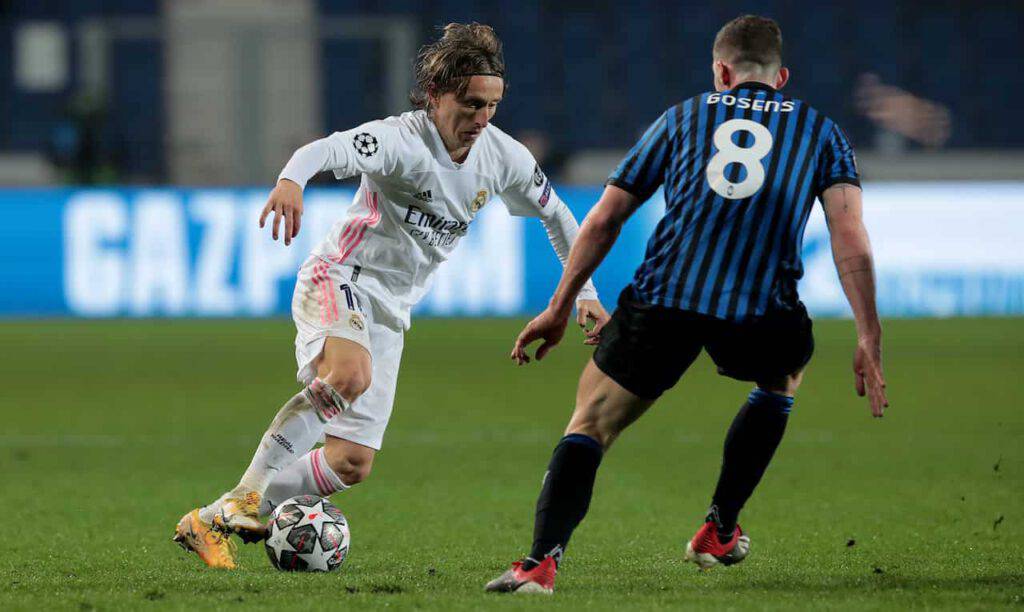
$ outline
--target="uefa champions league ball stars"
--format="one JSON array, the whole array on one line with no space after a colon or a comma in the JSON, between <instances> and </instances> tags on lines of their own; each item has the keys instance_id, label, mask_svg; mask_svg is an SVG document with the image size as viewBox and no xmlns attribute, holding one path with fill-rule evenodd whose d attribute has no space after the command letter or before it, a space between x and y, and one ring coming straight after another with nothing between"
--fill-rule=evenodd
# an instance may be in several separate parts
<instances>
[{"instance_id":1,"label":"uefa champions league ball stars","mask_svg":"<svg viewBox=\"0 0 1024 612\"><path fill-rule=\"evenodd\" d=\"M338 569L346 557L350 546L351 538L347 520L340 510L329 501L316 496L306 495L291 498L279 505L271 515L267 527L266 551L273 566L282 571L330 572Z\"/></svg>"}]
</instances>

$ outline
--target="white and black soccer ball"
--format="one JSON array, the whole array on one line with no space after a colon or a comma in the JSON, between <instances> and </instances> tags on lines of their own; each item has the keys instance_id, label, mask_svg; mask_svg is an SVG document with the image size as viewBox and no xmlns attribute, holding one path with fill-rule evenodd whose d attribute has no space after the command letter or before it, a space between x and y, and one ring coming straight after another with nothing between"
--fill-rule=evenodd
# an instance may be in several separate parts
<instances>
[{"instance_id":1,"label":"white and black soccer ball","mask_svg":"<svg viewBox=\"0 0 1024 612\"><path fill-rule=\"evenodd\" d=\"M351 539L347 520L340 510L328 500L317 496L307 495L290 498L283 502L273 511L268 522L265 548L273 567L283 571L334 571L341 566L349 550Z\"/></svg>"}]
</instances>

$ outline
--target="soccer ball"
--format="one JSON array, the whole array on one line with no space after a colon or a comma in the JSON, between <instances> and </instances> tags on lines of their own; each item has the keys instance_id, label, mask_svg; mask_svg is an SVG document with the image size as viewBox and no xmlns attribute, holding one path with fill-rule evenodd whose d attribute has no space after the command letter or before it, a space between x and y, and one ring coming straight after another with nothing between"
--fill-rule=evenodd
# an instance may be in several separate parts
<instances>
[{"instance_id":1,"label":"soccer ball","mask_svg":"<svg viewBox=\"0 0 1024 612\"><path fill-rule=\"evenodd\" d=\"M350 546L350 533L346 518L339 509L326 499L310 495L292 497L283 502L273 511L268 522L265 548L272 565L281 571L333 571L339 568L346 557Z\"/></svg>"}]
</instances>

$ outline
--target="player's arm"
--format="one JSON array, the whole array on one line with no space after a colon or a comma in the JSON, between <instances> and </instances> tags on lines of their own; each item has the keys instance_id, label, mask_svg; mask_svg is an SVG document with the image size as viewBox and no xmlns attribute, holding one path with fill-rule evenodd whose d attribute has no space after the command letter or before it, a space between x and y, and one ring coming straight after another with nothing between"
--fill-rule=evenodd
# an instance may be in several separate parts
<instances>
[{"instance_id":1,"label":"player's arm","mask_svg":"<svg viewBox=\"0 0 1024 612\"><path fill-rule=\"evenodd\" d=\"M372 174L388 174L395 170L394 142L396 138L394 130L381 122L375 121L344 132L337 132L303 146L294 153L280 174L259 219L260 228L264 227L267 217L273 212L272 236L274 240L278 240L280 223L284 220L284 241L287 246L299 232L303 207L303 190L308 181L318 173L331 170L339 180L363 173Z\"/></svg>"},{"instance_id":2,"label":"player's arm","mask_svg":"<svg viewBox=\"0 0 1024 612\"><path fill-rule=\"evenodd\" d=\"M572 299L606 256L618 236L622 226L639 205L650 197L662 184L668 157L667 113L664 113L649 127L609 178L607 187L598 203L587 216L572 247L559 284L546 310L532 320L517 338L511 356L520 365L530 362L525 349L534 340L544 339L535 356L540 359L561 341L571 311ZM588 332L588 339L596 343L604 323L600 323Z\"/></svg>"},{"instance_id":3,"label":"player's arm","mask_svg":"<svg viewBox=\"0 0 1024 612\"><path fill-rule=\"evenodd\" d=\"M570 209L552 190L551 199L548 205L548 214L541 218L550 243L564 269L568 262L572 247L578 239L580 227ZM576 320L586 334L585 344L596 344L599 339L599 332L610 317L600 302L596 288L588 275L575 295L575 302L577 314ZM594 322L594 328L586 330L588 321Z\"/></svg>"},{"instance_id":4,"label":"player's arm","mask_svg":"<svg viewBox=\"0 0 1024 612\"><path fill-rule=\"evenodd\" d=\"M530 152L518 142L509 148L506 167L508 174L501 190L502 200L511 215L538 217L544 226L550 243L564 268L568 260L570 250L577 237L579 226L572 212L555 191L550 181L544 174ZM574 298L577 312L577 321L585 334L585 343L594 344L600 339L597 334L610 317L598 299L597 291L590 279L585 279ZM589 320L595 325L590 331L586 327Z\"/></svg>"},{"instance_id":5,"label":"player's arm","mask_svg":"<svg viewBox=\"0 0 1024 612\"><path fill-rule=\"evenodd\" d=\"M526 346L536 339L543 338L544 342L537 350L536 357L541 360L550 349L557 345L564 333L566 322L571 312L574 298L584 286L615 243L623 225L639 204L639 200L632 194L614 185L609 185L596 205L586 217L572 246L560 281L546 309L527 326L517 339L511 356L519 364L529 363L530 359L526 352ZM599 336L603 324L589 331L588 335L595 338Z\"/></svg>"},{"instance_id":6,"label":"player's arm","mask_svg":"<svg viewBox=\"0 0 1024 612\"><path fill-rule=\"evenodd\" d=\"M624 224L639 204L637 198L630 193L616 186L608 185L599 201L587 216L576 237L568 256L562 277L550 301L548 309L566 319L571 311L573 297L582 290L614 244Z\"/></svg>"},{"instance_id":7,"label":"player's arm","mask_svg":"<svg viewBox=\"0 0 1024 612\"><path fill-rule=\"evenodd\" d=\"M868 234L862 219L862 195L860 187L845 183L836 183L821 194L830 235L833 257L841 283L854 315L858 339L853 365L857 393L861 396L868 395L873 416L881 417L888 405L882 368L881 349L882 330L876 307L874 266Z\"/></svg>"}]
</instances>

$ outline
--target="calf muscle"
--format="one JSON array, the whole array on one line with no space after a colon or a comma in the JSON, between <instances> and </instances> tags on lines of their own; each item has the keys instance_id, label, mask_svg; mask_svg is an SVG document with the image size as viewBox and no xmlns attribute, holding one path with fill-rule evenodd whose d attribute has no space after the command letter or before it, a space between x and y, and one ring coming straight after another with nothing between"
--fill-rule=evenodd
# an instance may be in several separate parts
<instances>
[{"instance_id":1,"label":"calf muscle","mask_svg":"<svg viewBox=\"0 0 1024 612\"><path fill-rule=\"evenodd\" d=\"M565 432L567 434L577 433L595 438L606 450L622 431L637 419L652 405L654 401L641 398L631 393L616 383L591 361L587 365L581 377L577 393L576 407Z\"/></svg>"}]
</instances>

